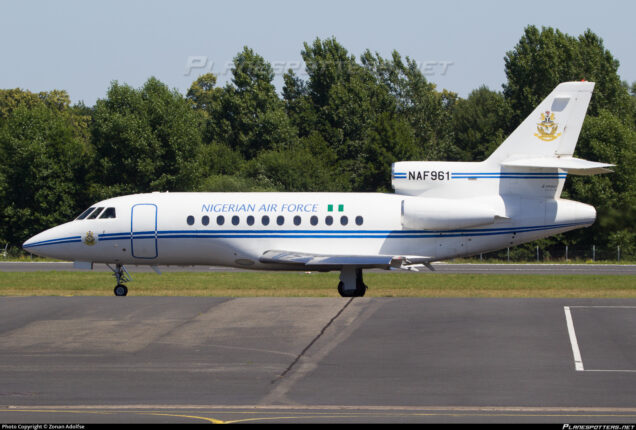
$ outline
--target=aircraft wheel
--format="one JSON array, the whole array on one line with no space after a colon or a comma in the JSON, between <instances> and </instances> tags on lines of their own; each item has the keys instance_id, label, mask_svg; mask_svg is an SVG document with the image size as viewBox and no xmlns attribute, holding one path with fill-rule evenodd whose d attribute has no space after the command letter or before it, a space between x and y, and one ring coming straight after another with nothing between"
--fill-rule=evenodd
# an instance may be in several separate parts
<instances>
[{"instance_id":1,"label":"aircraft wheel","mask_svg":"<svg viewBox=\"0 0 636 430\"><path fill-rule=\"evenodd\" d=\"M128 290L126 286L122 284L118 284L115 288L114 290L114 294L117 296L126 296L128 292Z\"/></svg>"},{"instance_id":2,"label":"aircraft wheel","mask_svg":"<svg viewBox=\"0 0 636 430\"><path fill-rule=\"evenodd\" d=\"M344 284L345 283L341 282L338 285L338 290L339 294L343 297L361 297L365 294L367 287L364 283L358 283L355 290L345 290L344 288Z\"/></svg>"},{"instance_id":3,"label":"aircraft wheel","mask_svg":"<svg viewBox=\"0 0 636 430\"><path fill-rule=\"evenodd\" d=\"M338 290L339 294L343 297L354 297L357 290L350 291L352 290L345 290L344 288L344 284L341 280L338 285Z\"/></svg>"},{"instance_id":4,"label":"aircraft wheel","mask_svg":"<svg viewBox=\"0 0 636 430\"><path fill-rule=\"evenodd\" d=\"M368 287L364 283L360 282L360 284L356 286L355 295L357 297L363 297L365 294Z\"/></svg>"}]
</instances>

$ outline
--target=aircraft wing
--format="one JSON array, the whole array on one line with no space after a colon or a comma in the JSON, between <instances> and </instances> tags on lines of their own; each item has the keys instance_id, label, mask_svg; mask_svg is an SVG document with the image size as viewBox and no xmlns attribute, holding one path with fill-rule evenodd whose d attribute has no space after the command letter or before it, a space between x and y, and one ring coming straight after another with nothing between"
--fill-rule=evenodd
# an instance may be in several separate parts
<instances>
[{"instance_id":1,"label":"aircraft wing","mask_svg":"<svg viewBox=\"0 0 636 430\"><path fill-rule=\"evenodd\" d=\"M431 257L413 256L373 255L337 255L315 254L289 251L279 250L267 250L258 260L263 263L276 264L288 266L304 266L308 269L325 270L333 270L341 268L344 266L354 266L360 268L373 268L392 269L403 268L410 265L423 264L430 266Z\"/></svg>"}]
</instances>

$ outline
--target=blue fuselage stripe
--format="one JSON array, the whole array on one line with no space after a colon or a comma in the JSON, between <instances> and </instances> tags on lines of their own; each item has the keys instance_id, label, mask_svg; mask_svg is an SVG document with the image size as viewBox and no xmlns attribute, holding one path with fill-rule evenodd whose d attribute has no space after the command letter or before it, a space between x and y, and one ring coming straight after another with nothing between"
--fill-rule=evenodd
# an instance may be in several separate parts
<instances>
[{"instance_id":1,"label":"blue fuselage stripe","mask_svg":"<svg viewBox=\"0 0 636 430\"><path fill-rule=\"evenodd\" d=\"M239 239L248 238L283 238L294 239L305 238L328 239L391 239L414 238L475 236L486 236L523 233L587 225L584 223L565 223L561 224L515 227L448 230L440 231L420 230L285 230L172 230L153 232L132 233L128 232L98 234L99 241L105 241L139 239L223 239L235 238ZM54 245L68 243L81 243L81 236L72 236L32 243L24 247L28 248L38 246Z\"/></svg>"}]
</instances>

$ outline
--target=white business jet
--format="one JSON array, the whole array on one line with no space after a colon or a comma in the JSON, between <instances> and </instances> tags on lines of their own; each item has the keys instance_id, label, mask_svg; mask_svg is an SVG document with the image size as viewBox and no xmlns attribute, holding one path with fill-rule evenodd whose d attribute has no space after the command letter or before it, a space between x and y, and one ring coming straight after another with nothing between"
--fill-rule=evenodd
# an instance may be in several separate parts
<instances>
[{"instance_id":1,"label":"white business jet","mask_svg":"<svg viewBox=\"0 0 636 430\"><path fill-rule=\"evenodd\" d=\"M213 265L265 270L340 271L339 293L346 297L363 296L367 288L363 281L362 270L370 268L403 269L432 268L430 262L493 251L591 225L597 214L592 206L560 198L567 174L586 175L609 172L612 165L574 158L573 154L594 86L593 82L568 82L560 84L502 144L487 160L480 162L395 162L392 167L393 194L367 193L179 193L158 192L117 197L96 203L72 221L40 233L25 242L22 247L33 254L76 262L74 267L91 269L94 263L106 263L113 270L117 283L114 293L125 297L130 277L124 265L150 265L159 273L158 265Z\"/></svg>"}]
</instances>

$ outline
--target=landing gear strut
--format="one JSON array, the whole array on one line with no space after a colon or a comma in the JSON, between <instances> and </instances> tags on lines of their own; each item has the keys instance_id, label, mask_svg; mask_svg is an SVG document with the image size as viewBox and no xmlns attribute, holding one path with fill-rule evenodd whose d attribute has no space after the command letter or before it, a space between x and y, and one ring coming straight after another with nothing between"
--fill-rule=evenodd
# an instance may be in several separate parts
<instances>
[{"instance_id":1,"label":"landing gear strut","mask_svg":"<svg viewBox=\"0 0 636 430\"><path fill-rule=\"evenodd\" d=\"M362 269L353 267L343 267L340 276L340 281L338 285L338 291L342 297L363 297L368 287L363 283Z\"/></svg>"},{"instance_id":2,"label":"landing gear strut","mask_svg":"<svg viewBox=\"0 0 636 430\"><path fill-rule=\"evenodd\" d=\"M113 291L116 296L126 296L128 292L128 288L123 283L133 280L132 279L126 269L122 264L116 264L116 268L112 268L110 265L106 265L114 272L114 276L116 279L117 284Z\"/></svg>"}]
</instances>

